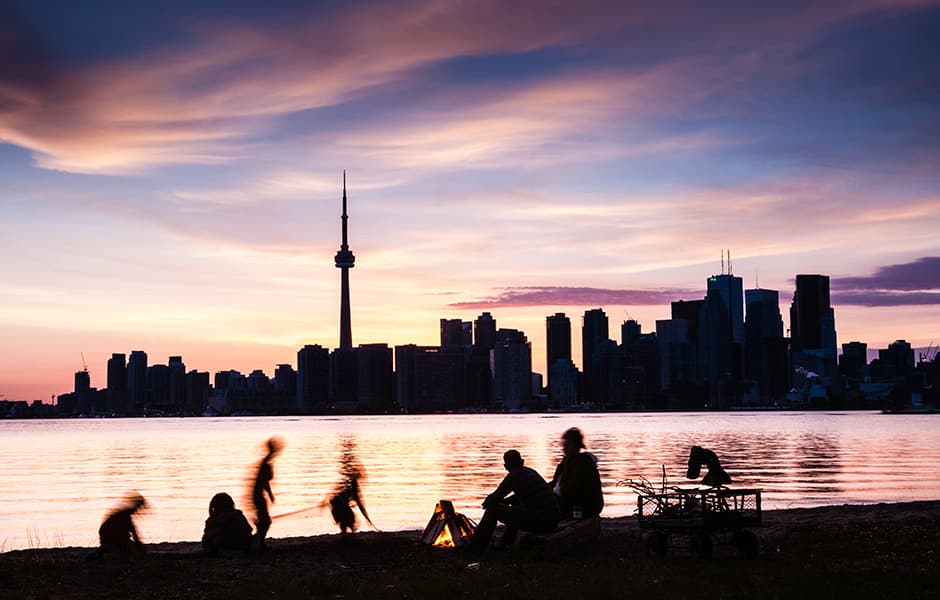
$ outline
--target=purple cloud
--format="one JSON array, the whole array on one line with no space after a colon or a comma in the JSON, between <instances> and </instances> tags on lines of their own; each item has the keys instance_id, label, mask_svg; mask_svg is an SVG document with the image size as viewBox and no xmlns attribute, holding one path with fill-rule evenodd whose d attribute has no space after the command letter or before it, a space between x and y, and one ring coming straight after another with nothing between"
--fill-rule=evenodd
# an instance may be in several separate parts
<instances>
[{"instance_id":1,"label":"purple cloud","mask_svg":"<svg viewBox=\"0 0 940 600\"><path fill-rule=\"evenodd\" d=\"M889 306L932 305L940 304L940 257L923 257L911 262L881 267L871 276L833 278L831 283L833 303L838 304L874 307Z\"/></svg>"},{"instance_id":2,"label":"purple cloud","mask_svg":"<svg viewBox=\"0 0 940 600\"><path fill-rule=\"evenodd\" d=\"M473 301L453 303L448 307L458 309L481 309L503 307L562 306L644 305L663 305L689 295L702 296L702 290L679 289L641 290L610 289L585 287L540 286L526 286L528 287L507 288L497 295Z\"/></svg>"}]
</instances>

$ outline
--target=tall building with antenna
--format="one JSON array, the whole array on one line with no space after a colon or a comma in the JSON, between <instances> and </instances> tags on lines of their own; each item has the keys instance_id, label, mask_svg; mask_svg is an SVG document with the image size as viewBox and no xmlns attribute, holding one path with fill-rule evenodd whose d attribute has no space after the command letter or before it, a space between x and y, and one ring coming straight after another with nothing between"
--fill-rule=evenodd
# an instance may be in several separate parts
<instances>
[{"instance_id":1,"label":"tall building with antenna","mask_svg":"<svg viewBox=\"0 0 940 600\"><path fill-rule=\"evenodd\" d=\"M349 410L359 398L358 371L358 351L352 345L349 272L355 263L355 258L348 245L346 173L344 169L343 178L343 190L341 222L342 226L342 239L340 247L335 257L335 267L341 270L340 335L339 345L330 356L330 398L334 405L344 406Z\"/></svg>"},{"instance_id":2,"label":"tall building with antenna","mask_svg":"<svg viewBox=\"0 0 940 600\"><path fill-rule=\"evenodd\" d=\"M342 226L342 240L340 248L335 257L335 267L341 269L341 295L340 318L340 339L339 350L352 350L349 279L349 270L354 267L355 257L348 247L346 174L344 169L343 176L343 189L341 222Z\"/></svg>"}]
</instances>

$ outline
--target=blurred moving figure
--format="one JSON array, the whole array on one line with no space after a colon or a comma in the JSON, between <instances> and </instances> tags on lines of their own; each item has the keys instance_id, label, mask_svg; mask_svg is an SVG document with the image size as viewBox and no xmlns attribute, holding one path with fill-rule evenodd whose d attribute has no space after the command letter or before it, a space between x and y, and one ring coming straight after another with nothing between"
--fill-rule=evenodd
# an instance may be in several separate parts
<instances>
[{"instance_id":1,"label":"blurred moving figure","mask_svg":"<svg viewBox=\"0 0 940 600\"><path fill-rule=\"evenodd\" d=\"M236 509L232 497L225 492L214 495L209 504L209 516L206 520L202 542L203 549L208 556L215 556L221 551L236 551L247 554L251 551L252 529L241 510Z\"/></svg>"},{"instance_id":2,"label":"blurred moving figure","mask_svg":"<svg viewBox=\"0 0 940 600\"><path fill-rule=\"evenodd\" d=\"M550 485L558 497L562 519L597 517L603 509L604 501L596 457L591 452L581 452L585 447L582 431L573 427L565 431L562 437L563 458L556 469Z\"/></svg>"},{"instance_id":3,"label":"blurred moving figure","mask_svg":"<svg viewBox=\"0 0 940 600\"><path fill-rule=\"evenodd\" d=\"M148 506L144 497L137 492L128 495L126 502L123 506L114 510L106 516L99 529L100 548L95 556L99 557L104 553L113 553L124 556L144 554L145 549L133 521L132 516Z\"/></svg>"},{"instance_id":4,"label":"blurred moving figure","mask_svg":"<svg viewBox=\"0 0 940 600\"><path fill-rule=\"evenodd\" d=\"M260 553L266 549L265 538L272 521L268 508L268 497L273 504L276 499L271 487L271 481L274 475L273 468L273 460L282 450L285 444L279 437L271 437L266 443L267 453L259 464L252 492L252 499L256 514L256 523L257 531L256 550Z\"/></svg>"},{"instance_id":5,"label":"blurred moving figure","mask_svg":"<svg viewBox=\"0 0 940 600\"><path fill-rule=\"evenodd\" d=\"M354 451L354 443L350 441L343 442L344 450L341 460L340 469L341 481L329 500L332 516L343 535L348 532L355 533L358 526L352 506L357 506L369 525L376 529L369 516L361 495L360 481L365 479L365 470L356 458Z\"/></svg>"}]
</instances>

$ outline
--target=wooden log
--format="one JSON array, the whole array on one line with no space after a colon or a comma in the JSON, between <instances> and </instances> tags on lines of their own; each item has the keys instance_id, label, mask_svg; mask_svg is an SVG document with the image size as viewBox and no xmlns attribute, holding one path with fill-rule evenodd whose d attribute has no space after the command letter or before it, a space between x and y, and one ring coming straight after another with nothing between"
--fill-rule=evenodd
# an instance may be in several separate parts
<instances>
[{"instance_id":1,"label":"wooden log","mask_svg":"<svg viewBox=\"0 0 940 600\"><path fill-rule=\"evenodd\" d=\"M529 532L521 533L518 543L519 549L550 557L554 557L565 554L598 538L600 534L601 522L600 516L577 520L563 520L553 532L545 534L537 534Z\"/></svg>"}]
</instances>

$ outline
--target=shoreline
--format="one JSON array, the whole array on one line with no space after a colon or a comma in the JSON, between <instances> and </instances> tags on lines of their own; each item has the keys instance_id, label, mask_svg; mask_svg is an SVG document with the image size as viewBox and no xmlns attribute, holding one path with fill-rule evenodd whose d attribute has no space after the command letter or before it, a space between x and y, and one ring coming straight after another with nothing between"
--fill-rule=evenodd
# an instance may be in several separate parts
<instances>
[{"instance_id":1,"label":"shoreline","mask_svg":"<svg viewBox=\"0 0 940 600\"><path fill-rule=\"evenodd\" d=\"M716 546L711 559L700 558L680 543L662 556L646 556L643 532L634 516L603 518L599 538L557 557L516 548L509 551L489 550L477 558L459 550L435 548L416 542L421 530L365 532L345 537L336 534L268 539L269 551L258 557L204 557L199 542L166 542L148 545L147 555L132 559L110 556L94 561L85 560L93 548L79 547L14 550L0 554L0 598L50 598L122 597L131 598L288 598L301 597L390 598L459 597L484 598L556 598L641 596L691 598L803 598L807 597L940 598L940 500L764 510L762 526L754 529L762 546L756 558L741 557L733 546Z\"/></svg>"},{"instance_id":2,"label":"shoreline","mask_svg":"<svg viewBox=\"0 0 940 600\"><path fill-rule=\"evenodd\" d=\"M891 513L894 519L905 513L935 513L940 521L940 499L898 502L884 502L865 504L847 504L762 510L763 524L754 530L759 533L776 532L782 527L804 526L815 520L837 521L843 526L867 521L877 514ZM156 556L175 555L186 557L201 557L202 550L201 541L169 541L149 543L145 541L147 552ZM266 543L273 549L288 548L325 543L341 543L341 535L337 533L324 533L308 536L266 537ZM601 516L601 539L608 536L623 535L641 536L642 532L634 515L607 517ZM407 539L417 543L422 532L421 528L396 530L363 530L348 538L351 542L380 540L385 537L397 539ZM52 546L9 550L0 553L0 557L16 553L62 553L89 552L95 550L97 546Z\"/></svg>"}]
</instances>

